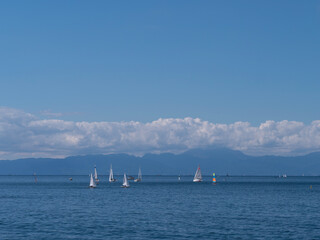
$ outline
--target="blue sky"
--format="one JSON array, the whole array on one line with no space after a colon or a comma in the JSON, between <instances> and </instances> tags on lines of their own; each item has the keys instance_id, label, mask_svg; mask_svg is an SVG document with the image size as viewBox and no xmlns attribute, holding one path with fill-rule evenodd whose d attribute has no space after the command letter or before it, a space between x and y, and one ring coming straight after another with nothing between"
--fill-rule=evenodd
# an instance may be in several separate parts
<instances>
[{"instance_id":1,"label":"blue sky","mask_svg":"<svg viewBox=\"0 0 320 240\"><path fill-rule=\"evenodd\" d=\"M320 118L318 107L320 100L320 1L184 1L2 1L0 9L0 43L1 47L0 62L0 102L1 106L18 109L38 115L43 112L63 113L62 119L76 121L136 121L147 122L162 118L198 118L217 123L232 123L238 121L247 121L255 125L268 120L293 120L309 123Z\"/></svg>"}]
</instances>

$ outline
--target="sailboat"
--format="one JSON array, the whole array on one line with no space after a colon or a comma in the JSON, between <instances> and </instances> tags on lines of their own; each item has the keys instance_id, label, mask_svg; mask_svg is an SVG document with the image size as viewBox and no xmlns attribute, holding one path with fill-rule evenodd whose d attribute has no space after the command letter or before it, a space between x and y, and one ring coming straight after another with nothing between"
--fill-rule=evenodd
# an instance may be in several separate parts
<instances>
[{"instance_id":1,"label":"sailboat","mask_svg":"<svg viewBox=\"0 0 320 240\"><path fill-rule=\"evenodd\" d=\"M96 184L94 180L93 179L92 173L91 172L90 179L90 183L89 187L91 188L95 188L96 186Z\"/></svg>"},{"instance_id":2,"label":"sailboat","mask_svg":"<svg viewBox=\"0 0 320 240\"><path fill-rule=\"evenodd\" d=\"M130 187L126 174L124 173L123 183L121 187L126 188Z\"/></svg>"},{"instance_id":3,"label":"sailboat","mask_svg":"<svg viewBox=\"0 0 320 240\"><path fill-rule=\"evenodd\" d=\"M34 178L36 184L37 182L37 178L36 173L34 173Z\"/></svg>"},{"instance_id":4,"label":"sailboat","mask_svg":"<svg viewBox=\"0 0 320 240\"><path fill-rule=\"evenodd\" d=\"M111 163L110 169L109 178L109 182L114 182L117 180L115 179L114 179L112 167L112 165Z\"/></svg>"},{"instance_id":5,"label":"sailboat","mask_svg":"<svg viewBox=\"0 0 320 240\"><path fill-rule=\"evenodd\" d=\"M213 173L213 177L212 181L215 185L216 181L216 177L215 173Z\"/></svg>"},{"instance_id":6,"label":"sailboat","mask_svg":"<svg viewBox=\"0 0 320 240\"><path fill-rule=\"evenodd\" d=\"M96 165L94 168L94 175L95 181L98 185L99 181L98 176L96 168Z\"/></svg>"},{"instance_id":7,"label":"sailboat","mask_svg":"<svg viewBox=\"0 0 320 240\"><path fill-rule=\"evenodd\" d=\"M201 172L200 165L199 165L196 172L194 177L193 182L202 182L202 177Z\"/></svg>"},{"instance_id":8,"label":"sailboat","mask_svg":"<svg viewBox=\"0 0 320 240\"><path fill-rule=\"evenodd\" d=\"M138 178L133 181L135 182L140 182L142 179L141 167L140 169L139 167Z\"/></svg>"}]
</instances>

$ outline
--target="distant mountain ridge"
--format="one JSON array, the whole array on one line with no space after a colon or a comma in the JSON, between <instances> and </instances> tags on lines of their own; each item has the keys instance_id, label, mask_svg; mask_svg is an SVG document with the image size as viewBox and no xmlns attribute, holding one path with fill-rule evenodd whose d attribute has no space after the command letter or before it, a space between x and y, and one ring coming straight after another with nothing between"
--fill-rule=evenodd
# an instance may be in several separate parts
<instances>
[{"instance_id":1,"label":"distant mountain ridge","mask_svg":"<svg viewBox=\"0 0 320 240\"><path fill-rule=\"evenodd\" d=\"M143 174L161 174L166 175L193 174L200 163L203 174L211 174L214 172L219 175L223 175L227 174L234 175L278 175L282 174L293 175L309 175L316 176L320 175L320 152L316 152L301 156L290 157L272 156L250 156L238 151L222 148L214 149L195 149L179 154L166 153L158 154L147 154L141 157L124 154L96 155L75 156L67 157L63 159L45 158L34 158L11 160L0 160L0 175L29 175L35 172L39 175L77 175L88 174L93 171L94 164L97 166L98 174L103 175L108 175L110 164L113 165L114 174L123 174L124 171L131 175L136 175L140 166Z\"/></svg>"}]
</instances>

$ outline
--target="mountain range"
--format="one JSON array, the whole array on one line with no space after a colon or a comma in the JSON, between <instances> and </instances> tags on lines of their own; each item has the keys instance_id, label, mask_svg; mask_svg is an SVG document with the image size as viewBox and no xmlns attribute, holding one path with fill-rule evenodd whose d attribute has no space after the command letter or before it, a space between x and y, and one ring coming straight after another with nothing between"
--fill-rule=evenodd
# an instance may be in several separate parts
<instances>
[{"instance_id":1,"label":"mountain range","mask_svg":"<svg viewBox=\"0 0 320 240\"><path fill-rule=\"evenodd\" d=\"M159 154L147 154L142 157L125 154L94 155L72 156L61 159L47 158L32 158L12 160L0 160L0 175L29 175L35 172L39 175L77 175L88 174L93 171L93 167L96 165L99 175L108 175L111 163L115 174L122 174L126 172L130 175L136 175L140 166L143 174L180 175L193 174L199 164L204 175L208 175L214 172L218 175L280 175L284 174L291 175L307 175L316 176L320 175L320 152L316 152L301 156L293 156L289 157L277 156L250 156L238 151L222 148L217 148L213 149L193 149L180 154L165 153Z\"/></svg>"}]
</instances>

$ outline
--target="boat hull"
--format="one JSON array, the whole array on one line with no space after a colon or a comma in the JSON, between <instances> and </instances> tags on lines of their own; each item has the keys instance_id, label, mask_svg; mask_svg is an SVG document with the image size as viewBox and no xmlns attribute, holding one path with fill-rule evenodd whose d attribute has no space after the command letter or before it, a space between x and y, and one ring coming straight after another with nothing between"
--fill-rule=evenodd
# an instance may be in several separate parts
<instances>
[{"instance_id":1,"label":"boat hull","mask_svg":"<svg viewBox=\"0 0 320 240\"><path fill-rule=\"evenodd\" d=\"M194 179L193 182L202 182L202 179Z\"/></svg>"}]
</instances>

